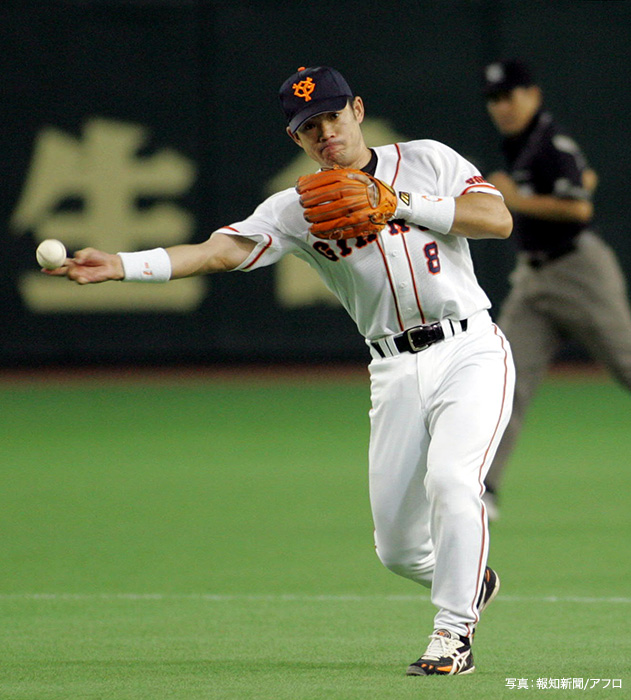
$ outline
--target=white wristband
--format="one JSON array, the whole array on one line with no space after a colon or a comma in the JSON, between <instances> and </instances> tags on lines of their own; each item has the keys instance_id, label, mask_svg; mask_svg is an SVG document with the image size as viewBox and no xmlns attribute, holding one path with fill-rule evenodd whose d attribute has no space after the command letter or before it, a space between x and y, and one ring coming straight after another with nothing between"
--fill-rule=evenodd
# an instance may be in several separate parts
<instances>
[{"instance_id":1,"label":"white wristband","mask_svg":"<svg viewBox=\"0 0 631 700\"><path fill-rule=\"evenodd\" d=\"M415 193L397 192L398 205L393 218L401 218L433 231L446 234L451 230L455 215L455 197L440 197Z\"/></svg>"},{"instance_id":2,"label":"white wristband","mask_svg":"<svg viewBox=\"0 0 631 700\"><path fill-rule=\"evenodd\" d=\"M124 272L124 276L123 281L146 282L156 283L165 282L170 280L172 270L170 257L164 248L157 248L155 249L129 253L127 252L119 252L118 254L122 261Z\"/></svg>"}]
</instances>

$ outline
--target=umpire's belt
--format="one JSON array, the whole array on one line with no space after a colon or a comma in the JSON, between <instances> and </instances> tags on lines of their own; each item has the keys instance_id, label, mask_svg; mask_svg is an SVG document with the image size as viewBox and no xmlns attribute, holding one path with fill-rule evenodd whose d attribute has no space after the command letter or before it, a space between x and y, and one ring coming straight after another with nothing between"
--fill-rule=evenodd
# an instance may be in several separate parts
<instances>
[{"instance_id":1,"label":"umpire's belt","mask_svg":"<svg viewBox=\"0 0 631 700\"><path fill-rule=\"evenodd\" d=\"M553 250L543 251L524 251L523 257L528 265L534 269L538 269L576 250L576 244L574 238L565 242L559 247Z\"/></svg>"},{"instance_id":2,"label":"umpire's belt","mask_svg":"<svg viewBox=\"0 0 631 700\"><path fill-rule=\"evenodd\" d=\"M383 358L390 357L403 352L417 353L426 349L433 344L454 336L467 330L468 323L466 319L461 321L446 319L439 322L418 326L407 330L399 334L370 342L370 347L376 352L376 356Z\"/></svg>"}]
</instances>

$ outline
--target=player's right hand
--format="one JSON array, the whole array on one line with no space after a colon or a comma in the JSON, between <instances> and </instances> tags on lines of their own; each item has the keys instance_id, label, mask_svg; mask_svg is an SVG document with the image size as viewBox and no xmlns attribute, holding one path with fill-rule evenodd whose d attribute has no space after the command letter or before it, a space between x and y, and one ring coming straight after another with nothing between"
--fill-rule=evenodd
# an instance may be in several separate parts
<instances>
[{"instance_id":1,"label":"player's right hand","mask_svg":"<svg viewBox=\"0 0 631 700\"><path fill-rule=\"evenodd\" d=\"M44 273L53 276L65 276L69 279L81 285L93 283L98 283L110 280L121 280L125 277L121 257L115 254L111 254L92 248L86 248L75 252L74 258L67 258L66 265L54 270L43 270Z\"/></svg>"}]
</instances>

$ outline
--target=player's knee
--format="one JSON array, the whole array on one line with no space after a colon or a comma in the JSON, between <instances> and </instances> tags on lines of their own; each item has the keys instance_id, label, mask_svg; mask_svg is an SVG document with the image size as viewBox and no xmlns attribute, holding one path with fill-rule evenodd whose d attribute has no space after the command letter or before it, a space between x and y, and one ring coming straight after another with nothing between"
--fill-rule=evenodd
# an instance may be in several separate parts
<instances>
[{"instance_id":1,"label":"player's knee","mask_svg":"<svg viewBox=\"0 0 631 700\"><path fill-rule=\"evenodd\" d=\"M433 570L433 557L426 558L425 562L415 553L409 553L398 551L383 551L377 548L377 554L382 564L389 570L398 575L415 581L420 583L430 585Z\"/></svg>"},{"instance_id":2,"label":"player's knee","mask_svg":"<svg viewBox=\"0 0 631 700\"><path fill-rule=\"evenodd\" d=\"M389 559L379 556L381 562L387 569L400 576L410 578L412 573L412 567L411 562L400 560L396 558Z\"/></svg>"}]
</instances>

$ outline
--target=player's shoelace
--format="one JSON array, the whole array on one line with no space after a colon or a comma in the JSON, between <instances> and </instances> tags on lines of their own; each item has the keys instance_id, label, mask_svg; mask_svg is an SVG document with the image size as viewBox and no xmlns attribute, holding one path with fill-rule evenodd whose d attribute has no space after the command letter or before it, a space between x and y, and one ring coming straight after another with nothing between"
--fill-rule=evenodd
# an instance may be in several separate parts
<instances>
[{"instance_id":1,"label":"player's shoelace","mask_svg":"<svg viewBox=\"0 0 631 700\"><path fill-rule=\"evenodd\" d=\"M433 660L438 661L442 658L447 657L453 657L462 645L461 639L454 639L435 632L429 636L431 641L422 657L423 661L428 660Z\"/></svg>"},{"instance_id":2,"label":"player's shoelace","mask_svg":"<svg viewBox=\"0 0 631 700\"><path fill-rule=\"evenodd\" d=\"M475 669L468 640L445 629L437 629L429 637L430 643L422 657L408 667L406 675L451 675L472 673Z\"/></svg>"}]
</instances>

